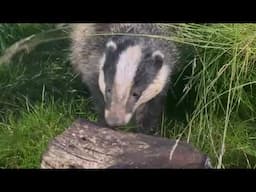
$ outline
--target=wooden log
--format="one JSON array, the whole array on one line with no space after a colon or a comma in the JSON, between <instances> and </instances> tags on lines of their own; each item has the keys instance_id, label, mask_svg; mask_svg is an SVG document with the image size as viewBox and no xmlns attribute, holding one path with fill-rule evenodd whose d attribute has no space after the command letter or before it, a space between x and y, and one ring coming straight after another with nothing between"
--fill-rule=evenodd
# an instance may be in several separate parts
<instances>
[{"instance_id":1,"label":"wooden log","mask_svg":"<svg viewBox=\"0 0 256 192\"><path fill-rule=\"evenodd\" d=\"M187 143L176 140L140 134L128 133L120 131L116 131L108 128L100 127L98 125L82 119L78 119L62 134L58 136L50 142L47 150L42 157L41 168L84 168L88 169L127 168L205 168L211 168L210 162L208 157L197 150Z\"/></svg>"}]
</instances>

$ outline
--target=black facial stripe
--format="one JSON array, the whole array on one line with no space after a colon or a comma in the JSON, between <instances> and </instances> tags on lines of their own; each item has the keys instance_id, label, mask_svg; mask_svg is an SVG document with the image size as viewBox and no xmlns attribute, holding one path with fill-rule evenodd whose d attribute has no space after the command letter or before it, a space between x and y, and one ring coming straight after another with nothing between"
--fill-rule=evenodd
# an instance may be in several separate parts
<instances>
[{"instance_id":1,"label":"black facial stripe","mask_svg":"<svg viewBox=\"0 0 256 192\"><path fill-rule=\"evenodd\" d=\"M133 107L142 94L148 87L153 81L156 77L158 73L161 68L163 63L158 63L160 62L155 60L152 57L144 58L144 59L139 65L134 79L134 83L132 88L130 94L126 107L126 109L127 113L128 113L132 112L133 108ZM135 93L139 95L138 97L134 97L133 94L134 93Z\"/></svg>"},{"instance_id":2,"label":"black facial stripe","mask_svg":"<svg viewBox=\"0 0 256 192\"><path fill-rule=\"evenodd\" d=\"M108 110L109 109L111 101L111 93L112 92L108 93L108 89L111 89L112 87L116 70L116 64L118 59L118 55L111 53L110 54L107 50L106 53L106 59L103 68L104 76L105 86L106 84L105 97L106 99L105 106Z\"/></svg>"},{"instance_id":3,"label":"black facial stripe","mask_svg":"<svg viewBox=\"0 0 256 192\"><path fill-rule=\"evenodd\" d=\"M118 40L113 40L113 42L117 44L117 48L118 49L114 50L110 48L106 48L105 55L106 57L104 65L103 64L104 79L106 86L105 94L106 98L106 108L109 109L111 102L111 93L107 93L108 89L112 89L115 77L117 66L117 62L118 64L119 57L123 51L129 47L134 45L134 41L128 39L123 41L124 37L121 43L115 42Z\"/></svg>"}]
</instances>

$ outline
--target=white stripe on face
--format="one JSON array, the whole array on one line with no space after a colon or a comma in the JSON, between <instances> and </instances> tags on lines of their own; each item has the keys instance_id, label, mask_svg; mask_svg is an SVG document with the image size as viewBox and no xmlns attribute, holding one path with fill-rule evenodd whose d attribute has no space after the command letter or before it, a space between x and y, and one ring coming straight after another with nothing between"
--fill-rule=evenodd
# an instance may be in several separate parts
<instances>
[{"instance_id":1,"label":"white stripe on face","mask_svg":"<svg viewBox=\"0 0 256 192\"><path fill-rule=\"evenodd\" d=\"M100 68L99 77L98 81L99 87L105 99L105 90L106 86L105 84L104 75L103 66L106 58L105 53L102 58L100 60Z\"/></svg>"},{"instance_id":2,"label":"white stripe on face","mask_svg":"<svg viewBox=\"0 0 256 192\"><path fill-rule=\"evenodd\" d=\"M133 112L142 104L147 102L156 96L161 92L165 85L168 79L169 74L170 70L168 66L167 65L163 65L157 74L155 78L149 86L143 91L141 96L137 102L134 107Z\"/></svg>"},{"instance_id":3,"label":"white stripe on face","mask_svg":"<svg viewBox=\"0 0 256 192\"><path fill-rule=\"evenodd\" d=\"M130 91L132 87L134 78L136 74L137 69L141 59L142 54L141 47L137 45L135 46L129 47L123 52L121 54L119 58L118 62L116 66L116 72L113 87L116 90L112 92L115 93L116 99L122 103L125 105L129 97Z\"/></svg>"},{"instance_id":4,"label":"white stripe on face","mask_svg":"<svg viewBox=\"0 0 256 192\"><path fill-rule=\"evenodd\" d=\"M127 124L130 120L132 116L130 113L126 114L126 104L129 97L131 88L132 88L137 70L139 64L141 59L142 53L141 47L137 45L138 46L131 46L122 52L120 54L116 64L112 64L117 66L116 67L114 77L112 88L111 102L109 105L109 109L105 109L105 116L106 122L110 125L120 125ZM104 74L102 74L99 81L102 86L102 90L105 89L105 85L103 81ZM113 48L114 44L111 42L106 46ZM101 68L101 74L103 71Z\"/></svg>"}]
</instances>

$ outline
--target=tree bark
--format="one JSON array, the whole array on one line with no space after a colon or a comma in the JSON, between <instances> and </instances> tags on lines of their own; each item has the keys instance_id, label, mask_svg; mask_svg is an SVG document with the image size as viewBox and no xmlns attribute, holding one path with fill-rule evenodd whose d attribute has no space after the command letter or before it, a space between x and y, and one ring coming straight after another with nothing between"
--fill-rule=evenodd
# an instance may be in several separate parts
<instances>
[{"instance_id":1,"label":"tree bark","mask_svg":"<svg viewBox=\"0 0 256 192\"><path fill-rule=\"evenodd\" d=\"M211 168L209 158L194 148L189 144L181 141L141 134L128 133L98 126L98 125L82 119L78 119L65 131L50 142L47 150L42 157L41 168L83 168L90 169L139 168L180 168L184 169L189 168Z\"/></svg>"}]
</instances>

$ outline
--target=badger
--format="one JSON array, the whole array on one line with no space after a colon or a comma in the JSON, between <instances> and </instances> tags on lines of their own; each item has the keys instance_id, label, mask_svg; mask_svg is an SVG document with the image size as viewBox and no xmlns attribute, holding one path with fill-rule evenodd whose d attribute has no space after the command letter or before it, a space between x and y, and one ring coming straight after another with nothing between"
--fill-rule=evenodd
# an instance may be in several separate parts
<instances>
[{"instance_id":1,"label":"badger","mask_svg":"<svg viewBox=\"0 0 256 192\"><path fill-rule=\"evenodd\" d=\"M170 35L170 31L163 29L160 24L154 23L82 23L72 25L71 36L71 50L70 55L71 63L77 73L79 73L83 81L86 85L94 101L94 105L99 117L99 123L114 128L131 124L136 126L138 131L144 133L154 133L159 126L165 102L171 75L178 60L178 50L175 43L157 37Z\"/></svg>"}]
</instances>

